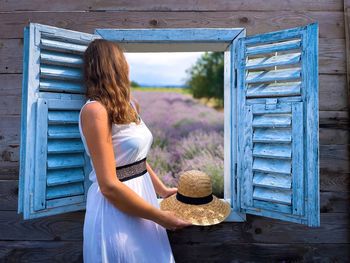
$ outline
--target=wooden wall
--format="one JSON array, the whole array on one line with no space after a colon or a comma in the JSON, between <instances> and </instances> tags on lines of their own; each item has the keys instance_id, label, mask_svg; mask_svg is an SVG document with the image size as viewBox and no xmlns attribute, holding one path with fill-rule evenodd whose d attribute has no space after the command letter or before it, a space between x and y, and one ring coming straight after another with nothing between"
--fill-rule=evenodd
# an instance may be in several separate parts
<instances>
[{"instance_id":1,"label":"wooden wall","mask_svg":"<svg viewBox=\"0 0 350 263\"><path fill-rule=\"evenodd\" d=\"M48 262L50 260L72 262L82 262L82 235L84 215L85 211L76 212L29 221L23 221L17 211L20 121L22 66L23 27L29 22L36 22L91 33L97 28L219 27L245 27L248 35L303 25L318 20L320 37L319 43L320 113L320 141L321 227L314 229L299 225L261 217L247 215L247 223L224 223L209 227L195 227L168 233L177 262L269 262L273 261L298 262L344 262L350 260L349 183L349 91L347 84L347 64L349 72L349 52L346 52L346 34L349 38L350 0L299 0L291 1L269 0L264 1L252 0L219 0L215 1L205 0L185 0L171 1L165 0L79 1L69 0L53 1L25 0L12 1L0 0L0 176L0 261Z\"/></svg>"}]
</instances>

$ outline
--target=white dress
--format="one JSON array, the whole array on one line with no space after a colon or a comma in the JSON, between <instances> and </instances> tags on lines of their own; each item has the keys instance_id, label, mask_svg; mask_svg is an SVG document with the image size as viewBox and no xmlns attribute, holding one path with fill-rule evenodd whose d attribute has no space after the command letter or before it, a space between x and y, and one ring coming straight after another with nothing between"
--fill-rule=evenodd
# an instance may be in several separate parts
<instances>
[{"instance_id":1,"label":"white dress","mask_svg":"<svg viewBox=\"0 0 350 263\"><path fill-rule=\"evenodd\" d=\"M161 263L175 262L172 252L167 233L165 228L153 221L138 217L133 216L123 212L116 207L101 193L93 166L92 160L90 159L92 170L89 175L89 179L92 183L88 190L83 232L83 261L86 263L115 263L119 262L128 263L154 262ZM146 157L153 141L152 134L141 118L141 124L137 124L133 122L129 124L112 124L112 138L117 167L127 164L140 160ZM155 190L149 173L147 171L144 175L122 182L155 207L159 208L158 202ZM79 118L79 130L87 154L90 155L82 130L80 120L80 109ZM92 100L88 100L83 107L88 103L96 102Z\"/></svg>"}]
</instances>

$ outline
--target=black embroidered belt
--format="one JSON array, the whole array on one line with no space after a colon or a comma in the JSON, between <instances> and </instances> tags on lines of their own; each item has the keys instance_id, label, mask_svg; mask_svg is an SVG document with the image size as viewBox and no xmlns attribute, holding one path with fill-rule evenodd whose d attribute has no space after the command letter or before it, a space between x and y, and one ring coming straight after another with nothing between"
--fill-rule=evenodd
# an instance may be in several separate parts
<instances>
[{"instance_id":1,"label":"black embroidered belt","mask_svg":"<svg viewBox=\"0 0 350 263\"><path fill-rule=\"evenodd\" d=\"M135 162L121 166L116 167L116 172L117 176L120 181L125 181L142 175L146 173L147 172L146 163L146 159L147 157Z\"/></svg>"}]
</instances>

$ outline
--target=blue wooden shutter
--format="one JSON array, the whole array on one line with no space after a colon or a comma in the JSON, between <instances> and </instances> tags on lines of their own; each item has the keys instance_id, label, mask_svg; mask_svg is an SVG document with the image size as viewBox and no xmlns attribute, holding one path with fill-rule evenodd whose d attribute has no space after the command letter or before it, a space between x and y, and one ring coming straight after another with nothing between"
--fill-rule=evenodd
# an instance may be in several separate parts
<instances>
[{"instance_id":1,"label":"blue wooden shutter","mask_svg":"<svg viewBox=\"0 0 350 263\"><path fill-rule=\"evenodd\" d=\"M86 90L82 80L82 56L89 43L100 36L34 23L30 23L24 30L23 67L22 98L20 156L19 194L18 201L18 213L23 213L24 219L28 219L85 209L87 191L90 184L88 177L91 170L91 161L85 151L80 136L78 124L79 111L86 100L84 94Z\"/></svg>"},{"instance_id":2,"label":"blue wooden shutter","mask_svg":"<svg viewBox=\"0 0 350 263\"><path fill-rule=\"evenodd\" d=\"M238 195L241 212L269 217L314 226L320 226L319 185L318 88L318 24L314 23L306 26L240 38L237 47L237 75L238 87L237 91L238 145L237 169L238 177Z\"/></svg>"}]
</instances>

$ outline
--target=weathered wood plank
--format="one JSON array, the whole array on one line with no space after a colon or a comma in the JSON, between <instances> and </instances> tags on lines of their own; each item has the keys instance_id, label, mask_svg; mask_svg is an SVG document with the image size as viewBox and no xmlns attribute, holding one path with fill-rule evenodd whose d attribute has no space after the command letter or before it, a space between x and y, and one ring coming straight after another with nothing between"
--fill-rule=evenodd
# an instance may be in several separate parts
<instances>
[{"instance_id":1,"label":"weathered wood plank","mask_svg":"<svg viewBox=\"0 0 350 263\"><path fill-rule=\"evenodd\" d=\"M238 223L227 222L207 227L190 227L171 234L172 244L198 243L203 244L210 244L214 243L218 240L223 243L234 243L243 241L249 243L261 242L264 243L287 243L291 244L304 243L337 243L343 241L342 243L349 243L348 230L349 226L348 222L349 214L339 213L321 213L321 226L317 228L309 228L303 225L285 222L273 219L268 219L259 216L247 215L247 221Z\"/></svg>"},{"instance_id":2,"label":"weathered wood plank","mask_svg":"<svg viewBox=\"0 0 350 263\"><path fill-rule=\"evenodd\" d=\"M48 241L0 241L0 261L3 262L83 262L83 247L82 240L72 241L59 241L59 238Z\"/></svg>"},{"instance_id":3,"label":"weathered wood plank","mask_svg":"<svg viewBox=\"0 0 350 263\"><path fill-rule=\"evenodd\" d=\"M0 182L0 210L4 211L5 210L11 210L15 211L17 210L18 194L18 180L7 180L1 179Z\"/></svg>"},{"instance_id":4,"label":"weathered wood plank","mask_svg":"<svg viewBox=\"0 0 350 263\"><path fill-rule=\"evenodd\" d=\"M345 74L346 72L345 39L336 39L320 38L319 49L319 72L322 74ZM22 47L23 49L22 39L0 39L0 73L22 73Z\"/></svg>"},{"instance_id":5,"label":"weathered wood plank","mask_svg":"<svg viewBox=\"0 0 350 263\"><path fill-rule=\"evenodd\" d=\"M180 263L199 262L209 263L216 262L249 262L318 262L321 257L324 262L347 262L349 256L350 244L332 244L328 243L322 244L283 244L241 243L224 243L217 241L210 244L192 243L174 244L172 238L173 234L168 231L171 246L176 262ZM82 262L82 252L83 254L82 240L76 241L61 241L55 240L50 242L44 241L0 241L0 261L5 262L67 262Z\"/></svg>"},{"instance_id":6,"label":"weathered wood plank","mask_svg":"<svg viewBox=\"0 0 350 263\"><path fill-rule=\"evenodd\" d=\"M217 262L257 262L261 263L268 262L321 262L320 259L324 262L348 262L350 255L350 245L348 244L307 244L274 244L268 243L264 244L258 243L243 243L235 244L223 242L219 239L218 239L210 244L195 243L189 242L181 244L177 243L173 244L172 233L169 237L172 249L176 262L185 262L189 263L196 262L206 263Z\"/></svg>"},{"instance_id":7,"label":"weathered wood plank","mask_svg":"<svg viewBox=\"0 0 350 263\"><path fill-rule=\"evenodd\" d=\"M322 188L326 189L330 185L325 185L321 177L321 182L320 189L321 187L320 198L320 210L321 214L324 213L332 213L330 212L339 213L347 213L347 215L350 211L349 203L350 199L350 194L349 190L348 192L350 179L349 178L349 174L346 174L341 177L344 178L344 182L343 189L338 188L338 190L328 188L335 191L323 191ZM334 178L338 178L338 175L333 174ZM343 190L346 192L339 192Z\"/></svg>"},{"instance_id":8,"label":"weathered wood plank","mask_svg":"<svg viewBox=\"0 0 350 263\"><path fill-rule=\"evenodd\" d=\"M319 113L319 122L320 128L334 128L348 130L349 120L349 112L347 111L325 111L321 110Z\"/></svg>"},{"instance_id":9,"label":"weathered wood plank","mask_svg":"<svg viewBox=\"0 0 350 263\"><path fill-rule=\"evenodd\" d=\"M350 173L349 159L350 155L349 154L350 144L348 145L320 145L319 157L320 159L320 169L324 169L328 172Z\"/></svg>"},{"instance_id":10,"label":"weathered wood plank","mask_svg":"<svg viewBox=\"0 0 350 263\"><path fill-rule=\"evenodd\" d=\"M346 47L346 51L347 71L347 84L348 98L348 102L350 105L350 1L348 0L344 0L344 13L345 27Z\"/></svg>"},{"instance_id":11,"label":"weathered wood plank","mask_svg":"<svg viewBox=\"0 0 350 263\"><path fill-rule=\"evenodd\" d=\"M292 10L305 11L322 11L326 10L331 11L342 11L342 0L326 0L316 1L318 0L309 1L305 0L293 2L275 0L269 1L269 6L258 0L239 1L221 0L214 2L207 0L201 0L199 5L197 0L177 0L176 2L169 0L149 0L145 1L133 0L118 2L117 6L114 1L106 0L96 2L91 0L87 1L78 1L74 2L70 1L61 1L50 3L43 2L39 0L26 1L22 0L15 3L11 1L0 1L1 5L0 11L72 11L94 11L96 10L103 11L171 11L235 11L238 9L244 11L270 11L272 6L274 10L279 11L285 10L286 11Z\"/></svg>"},{"instance_id":12,"label":"weathered wood plank","mask_svg":"<svg viewBox=\"0 0 350 263\"><path fill-rule=\"evenodd\" d=\"M326 191L349 191L350 185L350 174L348 173L338 172L334 172L328 171L331 169L326 169L322 168L320 172L320 189ZM325 211L332 211L333 207L327 207Z\"/></svg>"},{"instance_id":13,"label":"weathered wood plank","mask_svg":"<svg viewBox=\"0 0 350 263\"><path fill-rule=\"evenodd\" d=\"M346 77L345 75L325 75L321 74L319 77L319 111L332 111L347 110L348 108L347 98Z\"/></svg>"},{"instance_id":14,"label":"weathered wood plank","mask_svg":"<svg viewBox=\"0 0 350 263\"><path fill-rule=\"evenodd\" d=\"M342 73L342 74L346 72L345 46L345 39L325 38L319 38L319 74L331 74ZM339 49L337 51L334 49Z\"/></svg>"},{"instance_id":15,"label":"weathered wood plank","mask_svg":"<svg viewBox=\"0 0 350 263\"><path fill-rule=\"evenodd\" d=\"M4 13L0 16L0 24L2 24L2 29L0 33L0 38L21 38L23 35L23 28L30 21L89 33L93 33L96 28L166 28L211 27L243 27L247 29L247 35L250 35L305 25L314 22L319 21L320 35L321 38L337 38L344 39L344 21L343 12L315 11L269 11L261 12L239 11L238 10L227 12L126 12L26 12Z\"/></svg>"},{"instance_id":16,"label":"weathered wood plank","mask_svg":"<svg viewBox=\"0 0 350 263\"><path fill-rule=\"evenodd\" d=\"M304 225L285 222L280 220L251 215L247 215L247 222L225 222L218 225L203 227L192 226L182 230L173 238L173 243L183 243L192 242L209 243L217 241L235 243L239 242L284 243L349 243L349 238L348 234L350 225L348 223L349 217L349 213L321 213L321 226L317 228L310 228ZM14 211L1 211L0 226L1 239L8 240L82 240L85 210L25 221Z\"/></svg>"},{"instance_id":17,"label":"weathered wood plank","mask_svg":"<svg viewBox=\"0 0 350 263\"><path fill-rule=\"evenodd\" d=\"M1 239L4 240L77 240L82 240L85 210L82 211L70 212L52 216L44 217L39 219L23 220L23 214L17 214L17 211L1 211L0 226Z\"/></svg>"},{"instance_id":18,"label":"weathered wood plank","mask_svg":"<svg viewBox=\"0 0 350 263\"><path fill-rule=\"evenodd\" d=\"M3 180L18 180L19 170L19 166L18 162L10 162L4 161L6 162L1 162L0 175L0 179Z\"/></svg>"},{"instance_id":19,"label":"weathered wood plank","mask_svg":"<svg viewBox=\"0 0 350 263\"><path fill-rule=\"evenodd\" d=\"M336 145L343 144L347 144L349 141L350 140L349 131L345 129L329 128L320 128L319 130L319 134L320 144L329 145L329 144Z\"/></svg>"}]
</instances>

